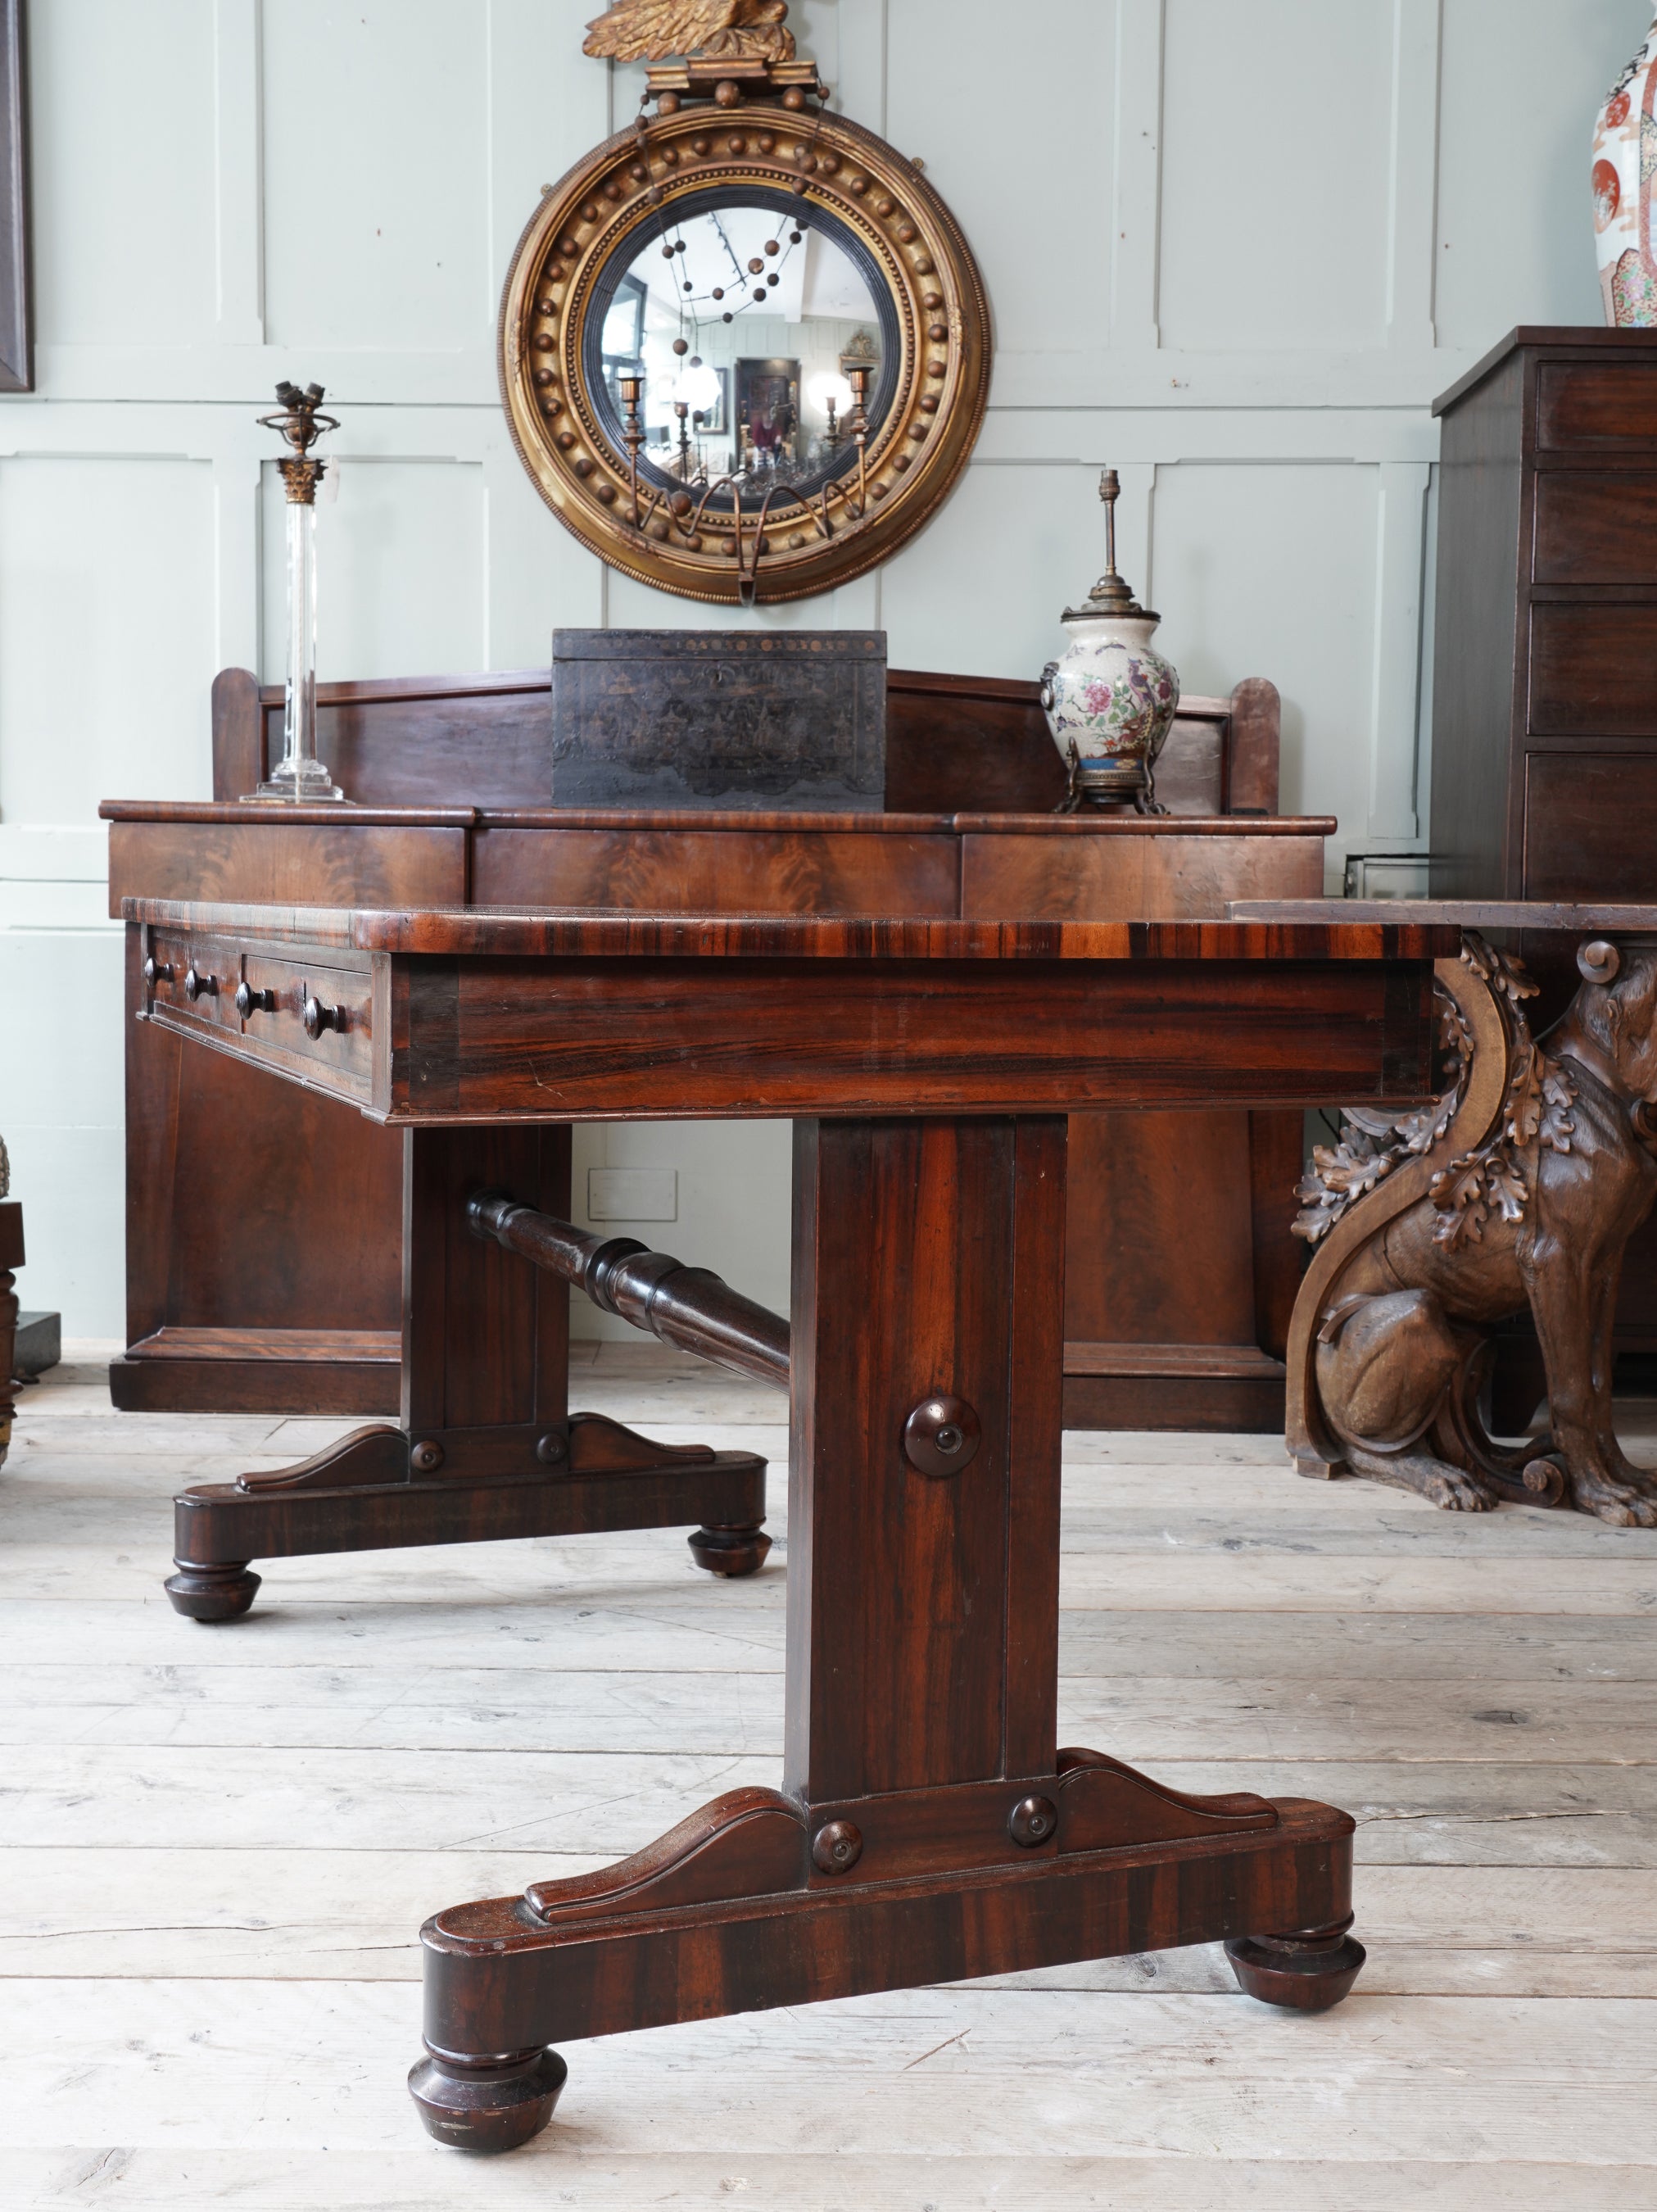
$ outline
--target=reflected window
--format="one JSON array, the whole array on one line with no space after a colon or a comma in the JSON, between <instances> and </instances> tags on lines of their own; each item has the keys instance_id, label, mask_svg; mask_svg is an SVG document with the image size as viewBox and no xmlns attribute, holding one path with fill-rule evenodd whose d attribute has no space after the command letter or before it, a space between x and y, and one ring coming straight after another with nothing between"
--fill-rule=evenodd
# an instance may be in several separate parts
<instances>
[{"instance_id":1,"label":"reflected window","mask_svg":"<svg viewBox=\"0 0 1657 2212\"><path fill-rule=\"evenodd\" d=\"M849 362L865 378L865 421L871 437L885 416L895 383L899 343L895 312L871 253L850 228L798 195L760 191L735 203L713 191L692 196L622 244L598 279L588 327L586 379L616 453L626 453L615 376L622 367L643 374L641 477L665 485L686 486L721 507L786 489L808 496L857 465Z\"/></svg>"}]
</instances>

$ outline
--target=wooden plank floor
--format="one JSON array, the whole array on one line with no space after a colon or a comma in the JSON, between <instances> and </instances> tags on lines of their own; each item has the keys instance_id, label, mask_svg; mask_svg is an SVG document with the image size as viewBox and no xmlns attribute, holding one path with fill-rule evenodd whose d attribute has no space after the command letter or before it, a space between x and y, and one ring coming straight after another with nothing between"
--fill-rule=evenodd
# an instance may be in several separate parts
<instances>
[{"instance_id":1,"label":"wooden plank floor","mask_svg":"<svg viewBox=\"0 0 1657 2212\"><path fill-rule=\"evenodd\" d=\"M1130 1758L1178 1786L1318 1795L1358 1816L1358 1928L1371 1960L1352 1999L1321 2019L1281 2016L1239 1996L1218 1952L1194 1949L573 2045L566 2099L549 2133L508 2160L469 2160L423 2138L402 2085L418 2046L417 1924L439 1905L598 1865L648 1840L713 1793L777 1778L781 1727L785 1437L777 1397L645 1347L584 1349L575 1401L665 1434L772 1455L774 1562L754 1581L719 1585L691 1567L682 1531L275 1563L246 1623L208 1630L174 1617L163 1597L174 1487L296 1458L349 1424L112 1414L95 1364L63 1369L25 1398L0 1498L0 1968L6 2054L0 2109L0 2207L422 2212L465 2207L956 2212L992 2207L1284 2212L1633 2212L1657 2203L1657 1773L1649 1713L1657 1688L1657 1535L1522 1508L1461 1520L1368 1485L1302 1482L1269 1437L1068 1437L1060 1735ZM1657 1427L1633 1410L1634 1455L1657 1458Z\"/></svg>"}]
</instances>

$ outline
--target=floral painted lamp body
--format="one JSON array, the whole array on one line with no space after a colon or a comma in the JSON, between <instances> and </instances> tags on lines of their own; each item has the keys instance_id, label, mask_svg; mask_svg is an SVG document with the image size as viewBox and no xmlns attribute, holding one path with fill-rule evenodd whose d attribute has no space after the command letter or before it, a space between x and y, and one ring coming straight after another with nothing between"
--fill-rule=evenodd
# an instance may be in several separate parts
<instances>
[{"instance_id":1,"label":"floral painted lamp body","mask_svg":"<svg viewBox=\"0 0 1657 2212\"><path fill-rule=\"evenodd\" d=\"M1069 767L1070 787L1065 810L1132 803L1140 812L1162 812L1154 797L1154 767L1174 722L1181 690L1177 672L1149 644L1160 617L1142 608L1115 568L1114 506L1120 485L1114 470L1106 470L1100 486L1107 517L1107 569L1082 607L1067 610L1063 618L1072 641L1064 656L1043 672L1041 701L1056 744Z\"/></svg>"},{"instance_id":2,"label":"floral painted lamp body","mask_svg":"<svg viewBox=\"0 0 1657 2212\"><path fill-rule=\"evenodd\" d=\"M1657 260L1653 240L1653 191L1657 188L1657 115L1654 115L1654 96L1657 94L1657 21L1642 47L1620 76L1596 118L1593 147L1592 190L1598 258L1607 323L1615 327L1657 327Z\"/></svg>"}]
</instances>

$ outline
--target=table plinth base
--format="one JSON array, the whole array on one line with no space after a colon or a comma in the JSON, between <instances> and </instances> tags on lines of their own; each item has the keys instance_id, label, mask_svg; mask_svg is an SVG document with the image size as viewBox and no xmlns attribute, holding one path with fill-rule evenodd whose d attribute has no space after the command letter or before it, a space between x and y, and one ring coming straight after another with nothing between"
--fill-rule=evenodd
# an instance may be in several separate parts
<instances>
[{"instance_id":1,"label":"table plinth base","mask_svg":"<svg viewBox=\"0 0 1657 2212\"><path fill-rule=\"evenodd\" d=\"M563 2064L549 2045L660 2025L1223 1940L1247 1990L1272 2003L1320 2009L1347 1994L1363 1954L1349 1937L1352 1819L1310 1800L1187 1799L1096 1755L1069 1753L1044 1785L1057 1820L1040 1843L1021 1848L1002 1812L998 1847L982 1814L992 1796L1025 1784L969 1785L871 1802L861 1827L768 1790L740 1790L717 1801L646 1851L601 1872L452 1909L426 1923L426 2047L410 2086L427 2127L440 2140L476 2151L514 2148L549 2119ZM1127 1814L1154 1832L1142 1840L1077 1849ZM848 1826L857 1843L844 1873L826 1872ZM938 1832L953 1809L956 1834Z\"/></svg>"},{"instance_id":2,"label":"table plinth base","mask_svg":"<svg viewBox=\"0 0 1657 2212\"><path fill-rule=\"evenodd\" d=\"M690 1525L695 1564L726 1577L755 1572L771 1548L764 1530L766 1461L753 1455L659 1444L599 1415L577 1414L556 1425L410 1433L398 1427L366 1427L294 1468L186 1491L175 1499L175 1572L165 1586L177 1611L199 1621L227 1622L247 1613L261 1578L248 1571L250 1560L354 1551Z\"/></svg>"}]
</instances>

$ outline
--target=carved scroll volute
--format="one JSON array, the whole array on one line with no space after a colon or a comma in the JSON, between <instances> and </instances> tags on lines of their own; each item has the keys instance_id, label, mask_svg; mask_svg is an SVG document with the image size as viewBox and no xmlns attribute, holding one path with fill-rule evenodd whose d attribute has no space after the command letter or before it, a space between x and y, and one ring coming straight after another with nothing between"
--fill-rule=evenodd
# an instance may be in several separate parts
<instances>
[{"instance_id":1,"label":"carved scroll volute","mask_svg":"<svg viewBox=\"0 0 1657 2212\"><path fill-rule=\"evenodd\" d=\"M1462 1097L1448 1124L1428 1152L1405 1163L1349 1209L1316 1248L1297 1295L1288 1340L1285 1435L1289 1450L1305 1473L1327 1472L1342 1463L1344 1450L1324 1423L1313 1372L1320 1319L1338 1299L1341 1278L1354 1258L1381 1229L1427 1194L1436 1174L1448 1160L1482 1146L1494 1133L1506 1099L1508 1079L1508 1026L1501 994L1465 959L1435 962L1435 980L1460 1012L1469 1033L1471 1059Z\"/></svg>"}]
</instances>

